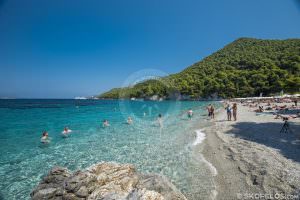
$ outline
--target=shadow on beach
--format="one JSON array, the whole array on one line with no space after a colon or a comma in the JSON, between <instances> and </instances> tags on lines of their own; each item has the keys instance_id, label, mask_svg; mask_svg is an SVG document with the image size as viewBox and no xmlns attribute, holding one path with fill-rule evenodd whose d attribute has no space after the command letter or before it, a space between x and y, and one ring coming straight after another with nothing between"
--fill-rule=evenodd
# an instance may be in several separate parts
<instances>
[{"instance_id":1,"label":"shadow on beach","mask_svg":"<svg viewBox=\"0 0 300 200\"><path fill-rule=\"evenodd\" d=\"M300 162L300 123L289 122L292 133L279 133L284 123L277 123L273 122L265 123L243 122L239 122L234 124L232 130L225 132L228 134L234 134L236 137L265 145L279 150L281 154L287 158L297 162Z\"/></svg>"}]
</instances>

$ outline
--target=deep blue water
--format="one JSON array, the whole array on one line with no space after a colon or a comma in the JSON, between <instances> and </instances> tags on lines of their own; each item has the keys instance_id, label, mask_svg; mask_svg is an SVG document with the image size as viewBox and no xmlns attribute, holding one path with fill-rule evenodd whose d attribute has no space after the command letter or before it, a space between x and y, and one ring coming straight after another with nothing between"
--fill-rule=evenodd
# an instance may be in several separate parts
<instances>
[{"instance_id":1,"label":"deep blue water","mask_svg":"<svg viewBox=\"0 0 300 200\"><path fill-rule=\"evenodd\" d=\"M134 163L139 170L146 173L153 172L165 175L190 199L209 196L214 187L209 168L199 159L195 159L194 148L192 144L195 138L195 126L205 126L207 122L204 108L209 102L186 102L164 101L160 102L146 101L89 100L49 100L0 100L0 199L29 199L31 190L35 187L44 175L55 165L66 167L72 170L84 168L101 161L114 161L122 163ZM41 135L44 130L48 131L51 141L48 145L41 144L40 139ZM62 138L61 132L66 125L73 131L69 138ZM156 118L159 113L163 115L164 127L160 128L157 123ZM194 117L190 122L187 118L186 111L190 108L194 109ZM109 120L111 126L106 128L101 127L104 119ZM131 126L125 123L128 115L132 117L134 122Z\"/></svg>"}]
</instances>

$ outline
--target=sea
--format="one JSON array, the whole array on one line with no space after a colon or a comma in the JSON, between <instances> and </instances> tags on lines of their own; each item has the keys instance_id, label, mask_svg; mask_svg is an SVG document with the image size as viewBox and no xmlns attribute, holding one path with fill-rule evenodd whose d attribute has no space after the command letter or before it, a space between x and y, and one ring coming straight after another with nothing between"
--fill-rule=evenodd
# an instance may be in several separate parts
<instances>
[{"instance_id":1,"label":"sea","mask_svg":"<svg viewBox=\"0 0 300 200\"><path fill-rule=\"evenodd\" d=\"M212 102L218 108L218 102L200 101L173 101L87 100L59 99L12 99L10 100L0 100L0 200L13 200L30 199L30 193L33 189L49 171L53 166L63 166L73 171L83 169L91 165L102 161L134 164L141 173L157 173L165 176L190 200L213 199L216 194L216 187L214 181L214 177L217 173L214 167L202 156L201 151L205 137L205 127L210 126L205 107ZM43 131L47 131L51 141L47 144L41 143L41 136ZM62 132L67 125L72 131L67 137L63 137ZM187 112L191 108L194 114L191 120L187 117ZM109 120L110 127L102 127L103 120ZM129 116L134 120L130 126L125 122ZM162 126L157 122L158 114L162 115Z\"/></svg>"}]
</instances>

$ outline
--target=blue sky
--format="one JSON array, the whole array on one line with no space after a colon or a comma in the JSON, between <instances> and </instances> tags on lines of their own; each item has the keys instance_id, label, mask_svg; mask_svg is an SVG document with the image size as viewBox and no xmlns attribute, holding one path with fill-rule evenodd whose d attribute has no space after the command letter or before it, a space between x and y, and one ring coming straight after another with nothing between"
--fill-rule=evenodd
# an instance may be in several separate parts
<instances>
[{"instance_id":1,"label":"blue sky","mask_svg":"<svg viewBox=\"0 0 300 200\"><path fill-rule=\"evenodd\" d=\"M98 94L112 88L121 86L127 78L136 71L148 68L157 69L169 74L178 72L240 37L252 37L266 39L300 38L300 2L295 0L187 0L125 0L94 0L0 0L0 97L51 98L70 98L76 96Z\"/></svg>"}]
</instances>

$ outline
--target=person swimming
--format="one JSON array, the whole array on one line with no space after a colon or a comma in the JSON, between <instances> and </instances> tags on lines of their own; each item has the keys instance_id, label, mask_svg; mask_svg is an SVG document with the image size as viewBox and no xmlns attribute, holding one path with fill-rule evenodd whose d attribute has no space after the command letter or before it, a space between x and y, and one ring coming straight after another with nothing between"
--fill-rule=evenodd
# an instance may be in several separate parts
<instances>
[{"instance_id":1,"label":"person swimming","mask_svg":"<svg viewBox=\"0 0 300 200\"><path fill-rule=\"evenodd\" d=\"M104 126L102 127L109 127L110 125L108 120L104 120L102 125Z\"/></svg>"},{"instance_id":2,"label":"person swimming","mask_svg":"<svg viewBox=\"0 0 300 200\"><path fill-rule=\"evenodd\" d=\"M71 133L73 131L67 127L65 127L62 133L65 134Z\"/></svg>"},{"instance_id":3,"label":"person swimming","mask_svg":"<svg viewBox=\"0 0 300 200\"><path fill-rule=\"evenodd\" d=\"M68 135L73 131L67 127L66 126L62 132L63 137L68 137Z\"/></svg>"},{"instance_id":4,"label":"person swimming","mask_svg":"<svg viewBox=\"0 0 300 200\"><path fill-rule=\"evenodd\" d=\"M133 122L132 118L130 117L128 117L127 122L128 125L131 125Z\"/></svg>"},{"instance_id":5,"label":"person swimming","mask_svg":"<svg viewBox=\"0 0 300 200\"><path fill-rule=\"evenodd\" d=\"M187 113L189 119L191 120L193 116L193 110L190 108Z\"/></svg>"},{"instance_id":6,"label":"person swimming","mask_svg":"<svg viewBox=\"0 0 300 200\"><path fill-rule=\"evenodd\" d=\"M41 138L41 143L45 144L50 143L50 139L48 135L48 132L46 131L44 131Z\"/></svg>"}]
</instances>

